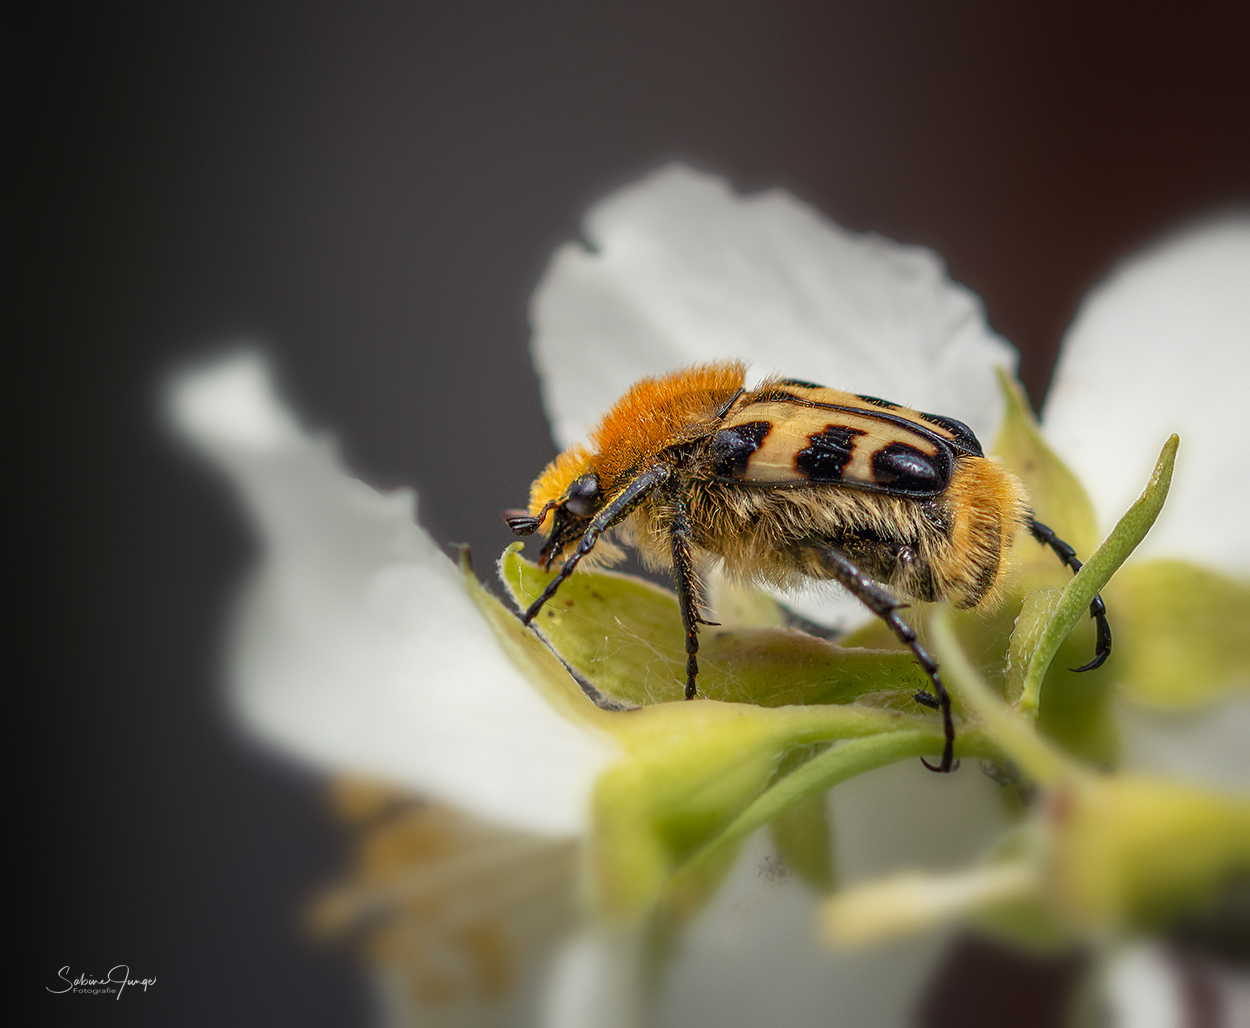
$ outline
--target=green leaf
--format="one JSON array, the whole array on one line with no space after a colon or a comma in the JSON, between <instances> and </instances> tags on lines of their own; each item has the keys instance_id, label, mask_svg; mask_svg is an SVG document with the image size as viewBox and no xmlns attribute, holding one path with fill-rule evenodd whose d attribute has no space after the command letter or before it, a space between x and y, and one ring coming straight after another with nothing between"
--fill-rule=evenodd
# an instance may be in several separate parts
<instances>
[{"instance_id":1,"label":"green leaf","mask_svg":"<svg viewBox=\"0 0 1250 1028\"><path fill-rule=\"evenodd\" d=\"M1173 435L1164 446L1152 476L1142 495L1122 518L1113 531L1066 588L1054 615L1041 636L1029 660L1019 703L1020 709L1036 717L1039 708L1042 684L1054 658L1078 621L1086 616L1089 604L1144 537L1162 509L1170 484L1179 438Z\"/></svg>"},{"instance_id":2,"label":"green leaf","mask_svg":"<svg viewBox=\"0 0 1250 1028\"><path fill-rule=\"evenodd\" d=\"M1139 702L1165 708L1185 708L1215 701L1233 692L1250 689L1250 582L1234 580L1213 570L1178 560L1158 560L1131 564L1120 572L1108 593L1108 603L1115 615L1116 648L1113 654L1113 674L1128 695Z\"/></svg>"},{"instance_id":3,"label":"green leaf","mask_svg":"<svg viewBox=\"0 0 1250 1028\"><path fill-rule=\"evenodd\" d=\"M566 663L608 697L630 706L682 700L685 681L685 642L676 595L639 578L611 572L578 570L545 606L534 623ZM790 628L730 628L704 626L701 631L699 693L704 698L769 706L847 702L872 693L885 693L914 709L909 697L928 683L910 653L894 650L847 649ZM501 557L500 576L520 609L528 607L554 575L521 557L515 544Z\"/></svg>"},{"instance_id":4,"label":"green leaf","mask_svg":"<svg viewBox=\"0 0 1250 1028\"><path fill-rule=\"evenodd\" d=\"M602 710L589 699L553 652L496 598L483 587L473 572L467 546L460 553L460 566L466 590L493 631L501 647L510 659L552 706L564 716L594 731L608 731L611 724L610 712Z\"/></svg>"}]
</instances>

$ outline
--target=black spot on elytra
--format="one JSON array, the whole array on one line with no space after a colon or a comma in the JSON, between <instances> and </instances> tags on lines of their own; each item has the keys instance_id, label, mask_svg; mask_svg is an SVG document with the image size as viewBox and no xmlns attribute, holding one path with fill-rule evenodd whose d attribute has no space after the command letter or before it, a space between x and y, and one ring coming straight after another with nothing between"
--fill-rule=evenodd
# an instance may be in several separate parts
<instances>
[{"instance_id":1,"label":"black spot on elytra","mask_svg":"<svg viewBox=\"0 0 1250 1028\"><path fill-rule=\"evenodd\" d=\"M769 421L757 421L718 430L713 437L711 447L715 476L723 478L744 478L750 456L759 449L772 427Z\"/></svg>"},{"instance_id":2,"label":"black spot on elytra","mask_svg":"<svg viewBox=\"0 0 1250 1028\"><path fill-rule=\"evenodd\" d=\"M875 451L872 462L874 476L878 485L885 486L891 491L909 494L935 494L945 489L949 482L949 465L942 450L932 457L904 443L896 442Z\"/></svg>"},{"instance_id":3,"label":"black spot on elytra","mask_svg":"<svg viewBox=\"0 0 1250 1028\"><path fill-rule=\"evenodd\" d=\"M809 381L790 378L778 380L778 385L798 388L817 389L823 389L825 387Z\"/></svg>"},{"instance_id":4,"label":"black spot on elytra","mask_svg":"<svg viewBox=\"0 0 1250 1028\"><path fill-rule=\"evenodd\" d=\"M871 405L886 409L896 409L900 406L893 402L874 396L863 394L857 394L857 398Z\"/></svg>"},{"instance_id":5,"label":"black spot on elytra","mask_svg":"<svg viewBox=\"0 0 1250 1028\"><path fill-rule=\"evenodd\" d=\"M955 419L946 416L926 413L921 413L920 417L932 424L937 425L949 431L954 437L956 441L975 456L984 456L981 444L971 429L965 424Z\"/></svg>"},{"instance_id":6,"label":"black spot on elytra","mask_svg":"<svg viewBox=\"0 0 1250 1028\"><path fill-rule=\"evenodd\" d=\"M860 430L838 425L828 425L822 432L814 434L809 438L809 445L795 454L795 467L813 482L841 482L843 469L852 457L856 437L864 433Z\"/></svg>"}]
</instances>

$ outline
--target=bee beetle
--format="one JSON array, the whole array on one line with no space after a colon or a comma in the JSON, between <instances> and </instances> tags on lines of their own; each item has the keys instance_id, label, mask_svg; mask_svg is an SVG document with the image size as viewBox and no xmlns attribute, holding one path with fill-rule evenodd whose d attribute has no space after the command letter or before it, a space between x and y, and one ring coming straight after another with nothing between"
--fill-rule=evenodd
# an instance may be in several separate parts
<instances>
[{"instance_id":1,"label":"bee beetle","mask_svg":"<svg viewBox=\"0 0 1250 1028\"><path fill-rule=\"evenodd\" d=\"M517 535L530 535L551 519L540 557L543 568L562 562L559 572L522 616L527 626L608 530L637 549L648 567L671 570L686 632L686 699L697 696L699 625L716 624L701 617L698 565L714 558L736 579L791 589L809 579L833 580L858 598L908 646L932 683L933 693L918 692L916 700L942 713L945 743L938 771L951 771L955 735L948 695L935 661L900 614L901 596L924 601L948 600L959 608L990 607L1000 593L1006 569L1004 555L1023 526L1075 572L1082 566L1072 548L1032 516L1022 483L996 460L987 458L971 429L953 418L917 412L884 400L785 378L773 378L747 391L743 362L706 364L636 382L590 433L590 447L575 445L558 456L533 483L528 511L506 511L508 525ZM1095 658L1082 671L1099 667L1110 653L1111 636L1102 599L1096 596L1089 609L1098 626ZM605 541L598 557L620 554Z\"/></svg>"}]
</instances>

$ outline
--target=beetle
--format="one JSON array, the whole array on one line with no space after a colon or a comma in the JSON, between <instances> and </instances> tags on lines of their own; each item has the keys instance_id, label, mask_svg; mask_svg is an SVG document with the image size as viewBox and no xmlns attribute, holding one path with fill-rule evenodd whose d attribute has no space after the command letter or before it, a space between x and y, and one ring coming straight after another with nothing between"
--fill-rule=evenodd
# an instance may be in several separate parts
<instances>
[{"instance_id":1,"label":"beetle","mask_svg":"<svg viewBox=\"0 0 1250 1028\"><path fill-rule=\"evenodd\" d=\"M715 559L733 578L789 590L811 579L836 581L882 620L912 653L934 688L914 698L942 715L945 744L937 771L952 771L955 733L949 697L936 663L899 612L907 599L951 602L955 607L991 609L1001 594L1009 549L1017 532L1024 527L1075 573L1082 565L1072 548L1032 515L1022 483L996 459L988 458L970 427L950 417L919 412L882 399L779 376L747 390L744 362L724 362L695 366L635 383L590 432L590 446L574 445L556 457L532 485L529 509L504 512L508 525L517 535L531 535L550 519L539 562L560 569L521 617L528 626L585 557L608 563L620 554L605 533L636 548L647 566L671 571L685 631L687 700L697 696L699 626L716 624L702 617L698 566ZM1111 652L1111 634L1101 596L1089 608L1097 627L1095 657L1079 671L1097 669Z\"/></svg>"}]
</instances>

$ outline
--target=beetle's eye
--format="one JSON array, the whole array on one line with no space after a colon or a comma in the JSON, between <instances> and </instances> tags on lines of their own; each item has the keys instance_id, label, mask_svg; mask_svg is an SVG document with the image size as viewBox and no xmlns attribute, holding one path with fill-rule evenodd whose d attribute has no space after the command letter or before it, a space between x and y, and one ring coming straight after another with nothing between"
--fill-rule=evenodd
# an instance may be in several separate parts
<instances>
[{"instance_id":1,"label":"beetle's eye","mask_svg":"<svg viewBox=\"0 0 1250 1028\"><path fill-rule=\"evenodd\" d=\"M577 517L588 517L593 510L599 498L599 484L595 474L587 474L574 481L569 488L567 495L563 504L565 510Z\"/></svg>"}]
</instances>

